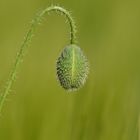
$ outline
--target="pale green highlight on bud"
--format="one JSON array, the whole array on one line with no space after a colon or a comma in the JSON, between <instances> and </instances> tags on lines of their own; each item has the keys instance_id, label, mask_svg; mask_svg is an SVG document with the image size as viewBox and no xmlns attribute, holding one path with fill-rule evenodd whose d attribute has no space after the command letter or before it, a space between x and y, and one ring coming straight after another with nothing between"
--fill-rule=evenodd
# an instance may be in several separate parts
<instances>
[{"instance_id":1,"label":"pale green highlight on bud","mask_svg":"<svg viewBox=\"0 0 140 140\"><path fill-rule=\"evenodd\" d=\"M57 75L61 85L64 89L69 90L71 91L76 90L83 86L87 78L87 77L89 70L89 65L87 60L80 47L77 46L73 44L72 44L68 46L64 48L64 49L61 53L57 61Z\"/></svg>"}]
</instances>

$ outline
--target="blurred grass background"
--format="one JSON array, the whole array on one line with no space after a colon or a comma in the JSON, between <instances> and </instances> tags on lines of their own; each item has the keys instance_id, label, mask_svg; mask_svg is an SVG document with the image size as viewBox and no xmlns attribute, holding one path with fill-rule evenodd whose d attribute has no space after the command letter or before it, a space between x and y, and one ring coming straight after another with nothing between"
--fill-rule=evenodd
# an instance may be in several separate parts
<instances>
[{"instance_id":1,"label":"blurred grass background","mask_svg":"<svg viewBox=\"0 0 140 140\"><path fill-rule=\"evenodd\" d=\"M14 61L17 52L30 25L30 22L36 13L42 9L53 4L58 4L71 11L76 21L78 29L77 38L79 46L83 49L89 60L90 64L90 72L88 80L84 87L77 92L73 93L68 93L62 89L56 79L55 62L60 52L69 42L69 26L65 24L64 17L53 14L46 16L46 19L38 29L21 66L19 70L18 77L10 95L7 100L0 118L0 140L138 140L139 134L138 124L140 100L140 7L140 2L137 0L133 1L127 0L117 0L119 1L103 0L52 0L0 0L0 69L0 87L3 88Z\"/></svg>"}]
</instances>

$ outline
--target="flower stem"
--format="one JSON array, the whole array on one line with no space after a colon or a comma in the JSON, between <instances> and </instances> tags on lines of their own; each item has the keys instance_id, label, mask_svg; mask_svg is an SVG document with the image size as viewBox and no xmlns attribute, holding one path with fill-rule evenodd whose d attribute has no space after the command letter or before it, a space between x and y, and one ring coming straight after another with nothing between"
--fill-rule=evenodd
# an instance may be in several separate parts
<instances>
[{"instance_id":1,"label":"flower stem","mask_svg":"<svg viewBox=\"0 0 140 140\"><path fill-rule=\"evenodd\" d=\"M65 16L68 21L68 22L70 26L70 44L74 44L75 42L76 36L75 38L76 28L75 23L72 17L71 18L71 14L65 9L61 7L57 6L51 6L47 8L42 11L37 15L36 16L33 20L31 24L31 26L22 44L18 53L17 54L14 65L12 69L6 84L6 86L3 93L1 93L0 98L0 113L1 113L3 105L7 96L9 95L10 91L11 88L16 78L17 72L19 65L22 60L25 53L25 51L27 48L31 40L34 33L35 29L37 26L41 21L42 17L44 17L45 14L49 12L53 11L57 13L59 13Z\"/></svg>"}]
</instances>

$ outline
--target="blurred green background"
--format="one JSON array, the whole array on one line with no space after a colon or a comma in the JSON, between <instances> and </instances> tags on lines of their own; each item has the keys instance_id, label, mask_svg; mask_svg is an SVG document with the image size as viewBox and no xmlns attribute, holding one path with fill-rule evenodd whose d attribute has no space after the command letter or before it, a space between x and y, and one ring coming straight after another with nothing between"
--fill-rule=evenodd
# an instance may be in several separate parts
<instances>
[{"instance_id":1,"label":"blurred green background","mask_svg":"<svg viewBox=\"0 0 140 140\"><path fill-rule=\"evenodd\" d=\"M41 0L0 0L0 87L3 88L13 65L16 53L19 49L24 37L30 26L30 22L37 12L53 4L58 4L71 11L77 25L77 35L78 45L83 49L89 60L90 64L90 72L89 77L84 87L77 92L69 93L62 89L56 79L56 70L55 63L60 52L69 42L69 27L65 22L64 17L53 13L49 16L46 16L41 26L38 28L21 66L18 72L18 76L10 95L7 99L0 118L0 140L139 140L139 124L138 124L140 100L140 0L118 0L114 1L108 0Z\"/></svg>"}]
</instances>

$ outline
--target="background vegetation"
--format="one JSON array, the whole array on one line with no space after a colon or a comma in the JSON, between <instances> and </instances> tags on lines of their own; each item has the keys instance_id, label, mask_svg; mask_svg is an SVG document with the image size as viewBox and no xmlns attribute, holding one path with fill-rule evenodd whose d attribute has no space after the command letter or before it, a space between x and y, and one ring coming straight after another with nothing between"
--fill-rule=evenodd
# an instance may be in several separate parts
<instances>
[{"instance_id":1,"label":"background vegetation","mask_svg":"<svg viewBox=\"0 0 140 140\"><path fill-rule=\"evenodd\" d=\"M19 70L17 81L14 86L10 96L8 97L0 118L0 139L3 140L138 140L138 123L140 99L140 12L140 2L137 0L133 1L127 0L119 0L115 1L107 0L64 0L55 0L51 1L47 0L0 0L0 85L3 90L4 85L12 66L17 52L30 25L29 21L33 18L36 12L52 4L59 4L67 9L72 11L72 15L75 17L78 28L77 38L79 46L84 50L90 62L90 74L86 84L82 89L74 93L68 93L62 89L56 79L55 63L60 51L69 43L68 25L66 25L63 17L52 13L51 16L46 16L45 22L38 28L25 58Z\"/></svg>"}]
</instances>

